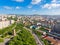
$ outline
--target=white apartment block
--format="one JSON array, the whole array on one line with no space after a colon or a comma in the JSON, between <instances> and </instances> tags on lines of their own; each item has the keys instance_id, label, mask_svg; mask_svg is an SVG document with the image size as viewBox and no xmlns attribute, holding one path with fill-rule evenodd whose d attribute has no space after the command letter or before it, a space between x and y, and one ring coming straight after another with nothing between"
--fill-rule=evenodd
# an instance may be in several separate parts
<instances>
[{"instance_id":1,"label":"white apartment block","mask_svg":"<svg viewBox=\"0 0 60 45\"><path fill-rule=\"evenodd\" d=\"M0 21L0 29L7 27L15 22L14 21L14 20L9 21L9 20L5 21Z\"/></svg>"}]
</instances>

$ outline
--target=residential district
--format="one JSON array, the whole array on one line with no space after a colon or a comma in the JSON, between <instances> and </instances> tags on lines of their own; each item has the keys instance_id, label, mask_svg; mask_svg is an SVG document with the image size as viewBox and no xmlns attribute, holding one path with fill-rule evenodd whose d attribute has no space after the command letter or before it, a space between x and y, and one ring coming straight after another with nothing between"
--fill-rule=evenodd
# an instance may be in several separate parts
<instances>
[{"instance_id":1,"label":"residential district","mask_svg":"<svg viewBox=\"0 0 60 45\"><path fill-rule=\"evenodd\" d=\"M6 14L4 15L0 15L0 45L60 45L60 16L58 15L59 16L55 15L57 16L52 15L54 16L50 15L49 16L47 15L27 15L29 16L23 15L16 15L12 14L14 15L10 14L8 15Z\"/></svg>"}]
</instances>

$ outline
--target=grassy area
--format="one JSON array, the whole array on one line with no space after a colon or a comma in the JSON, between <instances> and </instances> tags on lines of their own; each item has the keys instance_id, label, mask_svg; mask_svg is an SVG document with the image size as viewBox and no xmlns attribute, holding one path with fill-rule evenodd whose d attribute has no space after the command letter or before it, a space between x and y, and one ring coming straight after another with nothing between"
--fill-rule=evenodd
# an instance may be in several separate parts
<instances>
[{"instance_id":1,"label":"grassy area","mask_svg":"<svg viewBox=\"0 0 60 45\"><path fill-rule=\"evenodd\" d=\"M19 23L18 23L15 29L17 30L15 31L19 30L17 31L21 30L18 34L17 32L17 36L16 36L12 39L11 40L8 45L36 45L36 43L34 39L34 38L30 32L23 28L25 26L23 24Z\"/></svg>"},{"instance_id":2,"label":"grassy area","mask_svg":"<svg viewBox=\"0 0 60 45\"><path fill-rule=\"evenodd\" d=\"M0 38L0 43L4 41L4 39L2 38Z\"/></svg>"},{"instance_id":3,"label":"grassy area","mask_svg":"<svg viewBox=\"0 0 60 45\"><path fill-rule=\"evenodd\" d=\"M2 35L1 38L4 38L8 36L8 35L12 35L13 30L12 32L13 29L12 29L15 25L17 23L15 23L13 24L8 27L4 28L0 30L0 35Z\"/></svg>"}]
</instances>

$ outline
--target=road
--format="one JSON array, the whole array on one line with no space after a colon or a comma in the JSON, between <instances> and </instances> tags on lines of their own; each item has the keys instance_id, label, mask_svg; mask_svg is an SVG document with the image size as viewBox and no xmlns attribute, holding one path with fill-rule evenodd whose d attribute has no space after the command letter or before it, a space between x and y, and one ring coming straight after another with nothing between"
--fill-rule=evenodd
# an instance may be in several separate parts
<instances>
[{"instance_id":1,"label":"road","mask_svg":"<svg viewBox=\"0 0 60 45\"><path fill-rule=\"evenodd\" d=\"M49 33L45 33L49 35L47 36L56 37L54 38L60 39L60 36L56 35L58 34L54 34L47 32ZM45 31L37 30L39 32L43 34L44 32Z\"/></svg>"},{"instance_id":2,"label":"road","mask_svg":"<svg viewBox=\"0 0 60 45\"><path fill-rule=\"evenodd\" d=\"M29 29L25 27L23 28L27 29L29 32L30 30L30 32L34 37L37 44L38 45L44 45L41 40L39 40L38 36L33 32L32 34L32 30Z\"/></svg>"},{"instance_id":3,"label":"road","mask_svg":"<svg viewBox=\"0 0 60 45\"><path fill-rule=\"evenodd\" d=\"M48 34L48 36L54 37L60 40L60 37L58 35L54 35L50 33L46 33Z\"/></svg>"},{"instance_id":4,"label":"road","mask_svg":"<svg viewBox=\"0 0 60 45\"><path fill-rule=\"evenodd\" d=\"M41 41L39 39L36 34L33 33L33 35L37 44L38 45L43 45Z\"/></svg>"}]
</instances>

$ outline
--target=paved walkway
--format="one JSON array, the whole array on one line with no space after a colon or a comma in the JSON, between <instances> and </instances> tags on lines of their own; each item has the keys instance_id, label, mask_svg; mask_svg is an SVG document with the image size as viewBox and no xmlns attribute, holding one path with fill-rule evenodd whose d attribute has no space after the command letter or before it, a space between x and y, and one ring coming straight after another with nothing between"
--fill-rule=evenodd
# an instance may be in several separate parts
<instances>
[{"instance_id":1,"label":"paved walkway","mask_svg":"<svg viewBox=\"0 0 60 45\"><path fill-rule=\"evenodd\" d=\"M4 39L4 42L0 43L0 45L6 45L6 43L11 39Z\"/></svg>"}]
</instances>

